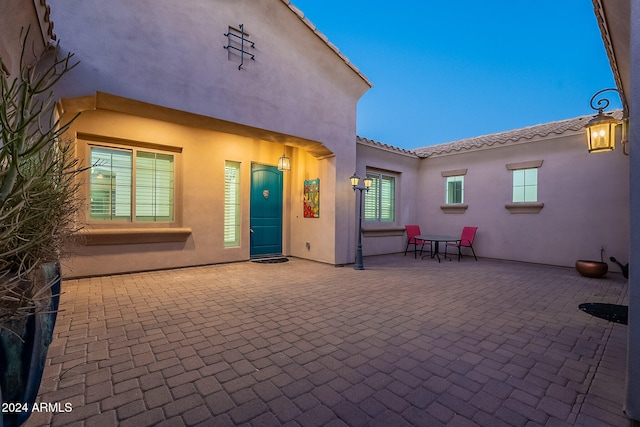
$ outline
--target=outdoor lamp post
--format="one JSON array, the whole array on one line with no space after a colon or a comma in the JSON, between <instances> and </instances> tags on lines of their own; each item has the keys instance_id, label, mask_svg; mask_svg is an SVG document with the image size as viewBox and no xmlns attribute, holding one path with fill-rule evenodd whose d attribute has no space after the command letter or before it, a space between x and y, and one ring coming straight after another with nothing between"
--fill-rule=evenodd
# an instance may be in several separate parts
<instances>
[{"instance_id":1,"label":"outdoor lamp post","mask_svg":"<svg viewBox=\"0 0 640 427\"><path fill-rule=\"evenodd\" d=\"M362 223L363 201L363 191L368 191L372 184L373 180L369 177L365 177L363 181L364 187L359 187L358 185L361 178L354 173L350 178L351 185L354 191L359 190L360 195L359 206L358 229L358 239L357 244L356 257L354 269L359 270L364 270L362 250Z\"/></svg>"},{"instance_id":2,"label":"outdoor lamp post","mask_svg":"<svg viewBox=\"0 0 640 427\"><path fill-rule=\"evenodd\" d=\"M598 99L596 98L605 91L614 91L619 93L617 89L613 88L608 88L599 91L594 94L590 101L591 108L598 111L598 114L589 121L585 126L587 135L588 149L589 153L609 151L615 149L615 130L617 125L622 124L622 134L623 150L626 155L626 131L625 120L620 121L612 116L604 113L603 111L610 103L609 99L602 97ZM597 99L596 106L593 102Z\"/></svg>"}]
</instances>

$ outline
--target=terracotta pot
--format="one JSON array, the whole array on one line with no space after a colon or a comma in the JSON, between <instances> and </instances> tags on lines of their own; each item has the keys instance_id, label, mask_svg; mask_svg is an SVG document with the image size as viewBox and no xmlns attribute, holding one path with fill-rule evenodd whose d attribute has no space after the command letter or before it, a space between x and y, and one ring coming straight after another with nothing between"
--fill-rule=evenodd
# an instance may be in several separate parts
<instances>
[{"instance_id":1,"label":"terracotta pot","mask_svg":"<svg viewBox=\"0 0 640 427\"><path fill-rule=\"evenodd\" d=\"M598 278L603 277L608 271L608 264L604 262L587 260L576 260L575 267L579 274L585 277Z\"/></svg>"}]
</instances>

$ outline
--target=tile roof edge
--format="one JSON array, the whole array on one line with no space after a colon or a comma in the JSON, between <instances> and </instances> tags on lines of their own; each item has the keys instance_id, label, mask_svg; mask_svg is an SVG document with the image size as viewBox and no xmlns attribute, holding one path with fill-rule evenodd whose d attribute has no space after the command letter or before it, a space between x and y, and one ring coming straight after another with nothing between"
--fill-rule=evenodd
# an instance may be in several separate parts
<instances>
[{"instance_id":1,"label":"tile roof edge","mask_svg":"<svg viewBox=\"0 0 640 427\"><path fill-rule=\"evenodd\" d=\"M290 0L281 0L287 7L295 13L302 22L332 50L336 53L341 60L350 68L372 89L373 85L367 77L360 71L358 67L353 64L332 42L330 42L327 36L318 30L317 26L310 21L304 14L304 12L293 4Z\"/></svg>"},{"instance_id":2,"label":"tile roof edge","mask_svg":"<svg viewBox=\"0 0 640 427\"><path fill-rule=\"evenodd\" d=\"M502 146L509 144L530 142L539 138L546 138L552 135L558 137L570 131L574 132L578 132L595 114L590 114L567 119L560 120L528 126L516 129L457 140L439 144L417 148L412 150L416 155L422 158L427 158L433 156L452 154L456 154L465 151L469 151ZM618 109L607 112L619 118L622 116L622 109ZM534 131L529 134L523 134L525 130ZM501 137L495 139L491 142L488 140L493 137Z\"/></svg>"},{"instance_id":3,"label":"tile roof edge","mask_svg":"<svg viewBox=\"0 0 640 427\"><path fill-rule=\"evenodd\" d=\"M45 44L52 44L57 40L57 36L54 32L54 23L51 19L51 6L47 4L47 0L39 0L37 3L39 3L40 7L39 9L37 4L35 4L36 8L36 12L40 21L40 24L43 32L43 36L47 35L48 40L45 39Z\"/></svg>"},{"instance_id":4,"label":"tile roof edge","mask_svg":"<svg viewBox=\"0 0 640 427\"><path fill-rule=\"evenodd\" d=\"M412 150L405 149L380 142L360 136L356 136L356 143L358 144L365 145L391 152L411 157L418 158L419 156Z\"/></svg>"}]
</instances>

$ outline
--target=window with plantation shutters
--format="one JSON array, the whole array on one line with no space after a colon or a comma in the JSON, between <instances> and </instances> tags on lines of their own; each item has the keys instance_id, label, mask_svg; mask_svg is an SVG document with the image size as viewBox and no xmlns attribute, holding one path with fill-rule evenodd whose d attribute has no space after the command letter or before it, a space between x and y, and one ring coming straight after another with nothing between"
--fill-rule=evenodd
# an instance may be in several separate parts
<instances>
[{"instance_id":1,"label":"window with plantation shutters","mask_svg":"<svg viewBox=\"0 0 640 427\"><path fill-rule=\"evenodd\" d=\"M120 220L131 221L132 179L132 152L128 150L120 150L101 148L91 148L90 199L90 219L95 220Z\"/></svg>"},{"instance_id":2,"label":"window with plantation shutters","mask_svg":"<svg viewBox=\"0 0 640 427\"><path fill-rule=\"evenodd\" d=\"M224 247L240 246L240 162L225 161L224 215Z\"/></svg>"},{"instance_id":3,"label":"window with plantation shutters","mask_svg":"<svg viewBox=\"0 0 640 427\"><path fill-rule=\"evenodd\" d=\"M460 175L461 176L450 176L446 177L445 202L447 204L460 204L464 202L464 176Z\"/></svg>"},{"instance_id":4,"label":"window with plantation shutters","mask_svg":"<svg viewBox=\"0 0 640 427\"><path fill-rule=\"evenodd\" d=\"M167 222L173 221L174 192L174 161L172 155L151 152L137 151L136 156L136 221Z\"/></svg>"},{"instance_id":5,"label":"window with plantation shutters","mask_svg":"<svg viewBox=\"0 0 640 427\"><path fill-rule=\"evenodd\" d=\"M175 182L174 155L140 150L99 147L90 147L91 170L90 183L90 220L97 220L139 222L172 222L174 218L174 194Z\"/></svg>"},{"instance_id":6,"label":"window with plantation shutters","mask_svg":"<svg viewBox=\"0 0 640 427\"><path fill-rule=\"evenodd\" d=\"M372 180L372 184L368 192L365 193L364 206L365 214L365 221L374 222L395 222L395 177L379 173L367 171L367 177Z\"/></svg>"}]
</instances>

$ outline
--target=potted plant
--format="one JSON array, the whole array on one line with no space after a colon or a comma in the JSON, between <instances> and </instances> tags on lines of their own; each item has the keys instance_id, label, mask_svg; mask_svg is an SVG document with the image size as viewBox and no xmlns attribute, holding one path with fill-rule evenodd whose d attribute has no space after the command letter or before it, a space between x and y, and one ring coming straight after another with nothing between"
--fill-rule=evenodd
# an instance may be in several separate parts
<instances>
[{"instance_id":1,"label":"potted plant","mask_svg":"<svg viewBox=\"0 0 640 427\"><path fill-rule=\"evenodd\" d=\"M603 261L603 257L604 247L601 247L600 254L601 261L585 260L577 260L575 263L575 267L579 274L585 277L598 278L603 277L608 271L608 264Z\"/></svg>"},{"instance_id":2,"label":"potted plant","mask_svg":"<svg viewBox=\"0 0 640 427\"><path fill-rule=\"evenodd\" d=\"M72 53L60 59L58 47L47 52L33 64L26 64L25 57L27 35L22 42L19 74L12 77L0 71L0 206L0 331L0 402L4 402L0 416L0 427L19 425L28 419L38 391L48 347L51 341L60 291L61 279L59 261L69 252L75 232L74 215L79 206L78 175L81 171L74 155L72 143L61 138L71 122L61 123L57 117L52 89L56 82L78 63L71 63ZM0 57L0 70L6 69Z\"/></svg>"}]
</instances>

